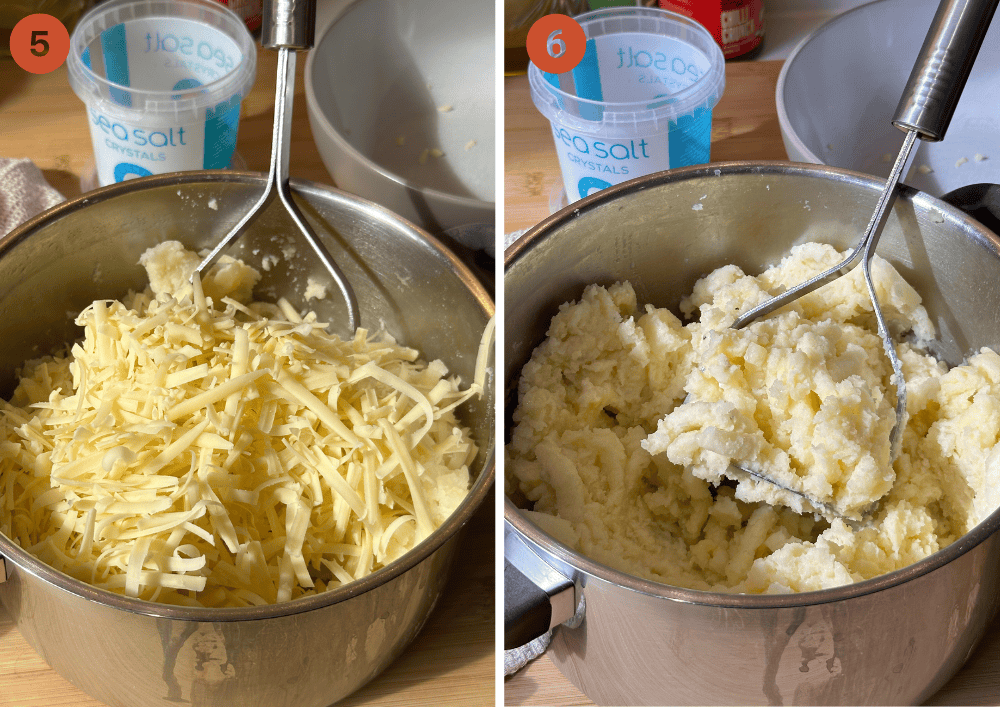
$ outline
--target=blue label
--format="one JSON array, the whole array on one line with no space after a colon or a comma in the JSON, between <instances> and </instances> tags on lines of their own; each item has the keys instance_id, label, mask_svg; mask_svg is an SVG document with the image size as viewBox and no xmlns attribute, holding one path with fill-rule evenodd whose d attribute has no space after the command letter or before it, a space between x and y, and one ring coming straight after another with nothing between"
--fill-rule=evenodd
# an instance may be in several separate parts
<instances>
[{"instance_id":1,"label":"blue label","mask_svg":"<svg viewBox=\"0 0 1000 707\"><path fill-rule=\"evenodd\" d=\"M604 101L602 88L601 75L595 41L589 38L583 59L572 71L576 89L576 95L580 98L595 101ZM603 119L603 107L587 104L580 104L579 109L580 117L593 121L599 121Z\"/></svg>"},{"instance_id":2,"label":"blue label","mask_svg":"<svg viewBox=\"0 0 1000 707\"><path fill-rule=\"evenodd\" d=\"M126 29L124 24L118 24L101 33L101 44L105 67L106 78L113 83L123 86L130 86ZM111 99L121 105L131 107L132 101L130 92L116 88L110 88L109 92Z\"/></svg>"},{"instance_id":3,"label":"blue label","mask_svg":"<svg viewBox=\"0 0 1000 707\"><path fill-rule=\"evenodd\" d=\"M124 181L130 177L136 177L149 176L154 173L138 165L123 162L116 165L114 171L114 179L115 183Z\"/></svg>"},{"instance_id":4,"label":"blue label","mask_svg":"<svg viewBox=\"0 0 1000 707\"><path fill-rule=\"evenodd\" d=\"M228 167L236 145L240 108L241 96L237 93L227 101L220 103L213 109L207 109L205 127L204 158L203 169L222 169Z\"/></svg>"},{"instance_id":5,"label":"blue label","mask_svg":"<svg viewBox=\"0 0 1000 707\"><path fill-rule=\"evenodd\" d=\"M579 198L584 198L589 195L593 191L598 191L612 186L611 183L604 180L592 177L584 177L578 181L578 188Z\"/></svg>"},{"instance_id":6,"label":"blue label","mask_svg":"<svg viewBox=\"0 0 1000 707\"><path fill-rule=\"evenodd\" d=\"M712 110L701 106L692 114L682 116L675 122L670 123L669 142L670 168L707 163L710 158L710 150L712 115Z\"/></svg>"}]
</instances>

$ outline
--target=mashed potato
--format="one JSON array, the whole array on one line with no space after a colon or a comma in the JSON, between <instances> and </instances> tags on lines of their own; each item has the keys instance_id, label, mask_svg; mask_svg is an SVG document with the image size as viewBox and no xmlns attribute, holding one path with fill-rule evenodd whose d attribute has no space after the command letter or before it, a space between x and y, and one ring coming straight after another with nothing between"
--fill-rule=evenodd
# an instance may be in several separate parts
<instances>
[{"instance_id":1,"label":"mashed potato","mask_svg":"<svg viewBox=\"0 0 1000 707\"><path fill-rule=\"evenodd\" d=\"M563 305L522 374L512 437L506 449L506 488L540 527L586 556L633 575L678 586L725 592L791 592L821 589L867 579L912 564L959 538L1000 505L1000 355L985 349L951 371L916 346L897 344L907 385L907 420L900 457L890 466L888 436L894 422L895 391L860 269L739 331L728 328L737 315L777 292L835 264L844 257L830 246L806 243L759 277L750 277L731 265L703 277L681 307L684 314L700 316L686 327L667 310L647 306L640 312L630 284L588 287L579 302ZM933 339L933 327L916 293L884 260L872 262L877 294L890 328L920 342ZM797 498L750 477L724 482L730 461L744 462L829 501L843 514L871 520L861 524L802 512Z\"/></svg>"}]
</instances>

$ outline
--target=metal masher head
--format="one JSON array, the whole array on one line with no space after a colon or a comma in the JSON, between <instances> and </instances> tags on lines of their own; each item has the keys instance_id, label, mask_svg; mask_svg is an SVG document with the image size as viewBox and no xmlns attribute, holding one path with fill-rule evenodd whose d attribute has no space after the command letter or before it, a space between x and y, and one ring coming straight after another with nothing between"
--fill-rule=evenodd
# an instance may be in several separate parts
<instances>
[{"instance_id":1,"label":"metal masher head","mask_svg":"<svg viewBox=\"0 0 1000 707\"><path fill-rule=\"evenodd\" d=\"M359 306L354 291L346 277L301 212L293 199L289 182L289 153L295 81L296 51L309 49L314 45L316 0L269 0L264 3L262 44L265 48L278 50L278 61L270 168L264 192L252 208L229 232L197 266L195 273L200 277L216 262L224 250L237 240L276 197L280 200L292 221L330 274L345 300L348 311L348 328L352 333L360 324Z\"/></svg>"},{"instance_id":2,"label":"metal masher head","mask_svg":"<svg viewBox=\"0 0 1000 707\"><path fill-rule=\"evenodd\" d=\"M917 136L916 131L907 131L904 142L863 237L841 263L804 282L798 284L741 315L731 326L736 329L740 329L850 272L860 263L885 353L891 364L896 391L895 423L890 433L890 462L894 462L899 453L906 414L906 393L905 380L892 337L879 304L870 269L871 261L898 191L899 180ZM827 504L780 484L760 473L738 465L749 474L780 486L786 490L801 496L822 511L839 515Z\"/></svg>"},{"instance_id":3,"label":"metal masher head","mask_svg":"<svg viewBox=\"0 0 1000 707\"><path fill-rule=\"evenodd\" d=\"M897 108L893 124L905 133L905 139L863 237L843 262L767 301L739 317L732 326L738 330L849 272L860 262L885 352L891 364L896 391L895 423L890 434L890 464L897 459L906 422L906 388L900 361L879 305L870 271L870 263L898 192L899 182L917 137L927 141L939 141L943 138L998 4L999 0L942 0L920 51ZM737 479L741 472L775 485L799 497L806 510L818 513L830 519L844 516L831 505L770 478L765 473L734 463ZM880 501L875 498L861 516L847 519L855 523L869 521Z\"/></svg>"}]
</instances>

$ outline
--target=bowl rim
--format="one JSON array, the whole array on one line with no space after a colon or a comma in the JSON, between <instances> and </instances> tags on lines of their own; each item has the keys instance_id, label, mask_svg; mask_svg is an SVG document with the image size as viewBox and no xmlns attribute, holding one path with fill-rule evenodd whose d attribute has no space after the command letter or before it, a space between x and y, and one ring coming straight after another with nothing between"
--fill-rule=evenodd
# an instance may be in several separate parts
<instances>
[{"instance_id":1,"label":"bowl rim","mask_svg":"<svg viewBox=\"0 0 1000 707\"><path fill-rule=\"evenodd\" d=\"M229 622L259 620L293 615L337 604L387 583L417 566L455 537L489 497L495 477L495 419L491 445L486 448L481 470L462 502L443 523L423 541L392 563L347 585L322 593L264 606L211 608L170 605L124 596L85 583L49 566L0 532L0 562L6 559L19 570L77 597L137 615L198 622ZM221 171L179 172L148 176L106 186L65 201L35 216L0 238L0 258L40 228L88 205L103 202L133 191L190 184L221 183L256 184L263 190L268 176L261 173ZM446 257L472 292L487 320L495 315L494 302L479 281L457 257L436 238L424 230L381 206L352 194L313 181L292 179L291 186L297 192L328 193L368 210L374 210L380 218L397 221Z\"/></svg>"},{"instance_id":2,"label":"bowl rim","mask_svg":"<svg viewBox=\"0 0 1000 707\"><path fill-rule=\"evenodd\" d=\"M827 165L824 161L808 148L798 133L792 125L787 108L787 100L785 88L788 76L798 55L805 50L807 46L819 36L854 14L871 11L871 6L878 4L891 2L895 0L874 0L844 11L823 23L800 41L789 54L783 64L778 76L775 93L775 100L780 130L783 138L793 145L803 156L807 162L822 165Z\"/></svg>"},{"instance_id":3,"label":"bowl rim","mask_svg":"<svg viewBox=\"0 0 1000 707\"><path fill-rule=\"evenodd\" d=\"M324 41L334 30L338 23L357 7L361 5L361 0L355 0L338 13L315 42L314 49L308 52L304 73L304 85L307 108L310 116L316 116L320 118L312 121L314 131L317 126L334 142L340 150L356 162L383 179L397 184L402 187L443 202L455 207L488 211L496 209L496 190L494 186L494 199L489 201L457 195L438 189L422 186L398 175L369 158L354 147L330 122L315 93L314 85L316 81L316 58Z\"/></svg>"},{"instance_id":4,"label":"bowl rim","mask_svg":"<svg viewBox=\"0 0 1000 707\"><path fill-rule=\"evenodd\" d=\"M996 509L972 529L949 545L910 565L870 579L826 589L786 594L736 594L684 588L639 578L593 560L561 543L527 518L504 493L504 524L547 555L545 561L552 565L551 558L579 573L637 593L682 603L725 608L772 609L802 607L857 598L889 589L923 577L966 554L1000 530L1000 508ZM730 161L674 169L637 178L602 190L570 205L542 220L505 250L504 273L537 242L541 241L562 222L571 221L622 196L666 183L713 176L777 174L818 178L836 177L869 190L876 196L884 189L884 180L855 171L837 167L782 161ZM932 195L901 184L899 198L932 206L962 224L1000 253L1000 237L957 208ZM580 582L580 577L572 576L573 582ZM505 380L505 397L509 382Z\"/></svg>"}]
</instances>

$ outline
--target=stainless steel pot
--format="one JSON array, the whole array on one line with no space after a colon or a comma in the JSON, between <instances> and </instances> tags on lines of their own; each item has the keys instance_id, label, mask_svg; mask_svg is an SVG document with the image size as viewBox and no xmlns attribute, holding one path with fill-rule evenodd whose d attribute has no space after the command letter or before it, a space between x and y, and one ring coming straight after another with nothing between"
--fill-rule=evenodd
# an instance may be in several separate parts
<instances>
[{"instance_id":1,"label":"stainless steel pot","mask_svg":"<svg viewBox=\"0 0 1000 707\"><path fill-rule=\"evenodd\" d=\"M537 615L557 627L547 654L580 690L601 704L917 704L936 692L965 661L997 611L1000 582L1000 510L954 544L910 567L866 582L818 592L776 596L729 595L681 589L637 579L587 559L546 535L505 499L505 557L554 597ZM586 284L631 280L639 302L675 307L701 276L728 262L755 273L778 260L796 242L819 239L845 249L864 232L883 184L874 179L841 169L781 163L728 163L675 170L630 181L579 201L537 225L505 253L505 399L507 411L515 409L518 372L540 341L559 304L579 297ZM929 195L904 187L878 249L918 289L942 339L940 354L953 365L967 352L1000 344L1000 239L961 211Z\"/></svg>"},{"instance_id":2,"label":"stainless steel pot","mask_svg":"<svg viewBox=\"0 0 1000 707\"><path fill-rule=\"evenodd\" d=\"M399 561L355 583L323 594L277 605L244 609L188 609L124 598L84 584L47 567L0 534L0 599L25 638L56 671L97 699L113 706L175 705L184 699L194 705L324 707L348 694L382 671L417 634L440 596L455 554L461 528L488 496L493 479L493 392L461 413L481 449L472 470L475 481L467 499L441 528ZM26 359L54 349L79 336L71 316L95 299L117 297L146 284L138 257L149 245L175 238L196 249L216 243L250 207L265 186L262 175L194 172L144 178L97 190L49 210L0 240L0 391L9 394L16 369ZM362 325L374 331L384 322L387 330L431 359L440 358L465 381L471 381L483 329L494 310L490 296L455 256L422 231L370 202L309 182L293 182L293 188L308 218L352 283L361 304ZM265 274L259 288L276 290L301 308L308 275L323 279L325 271L302 242L293 261L283 260ZM268 253L279 254L283 234L290 232L281 209L270 209L237 246L254 263ZM308 304L331 321L344 321L345 305L334 297Z\"/></svg>"}]
</instances>

